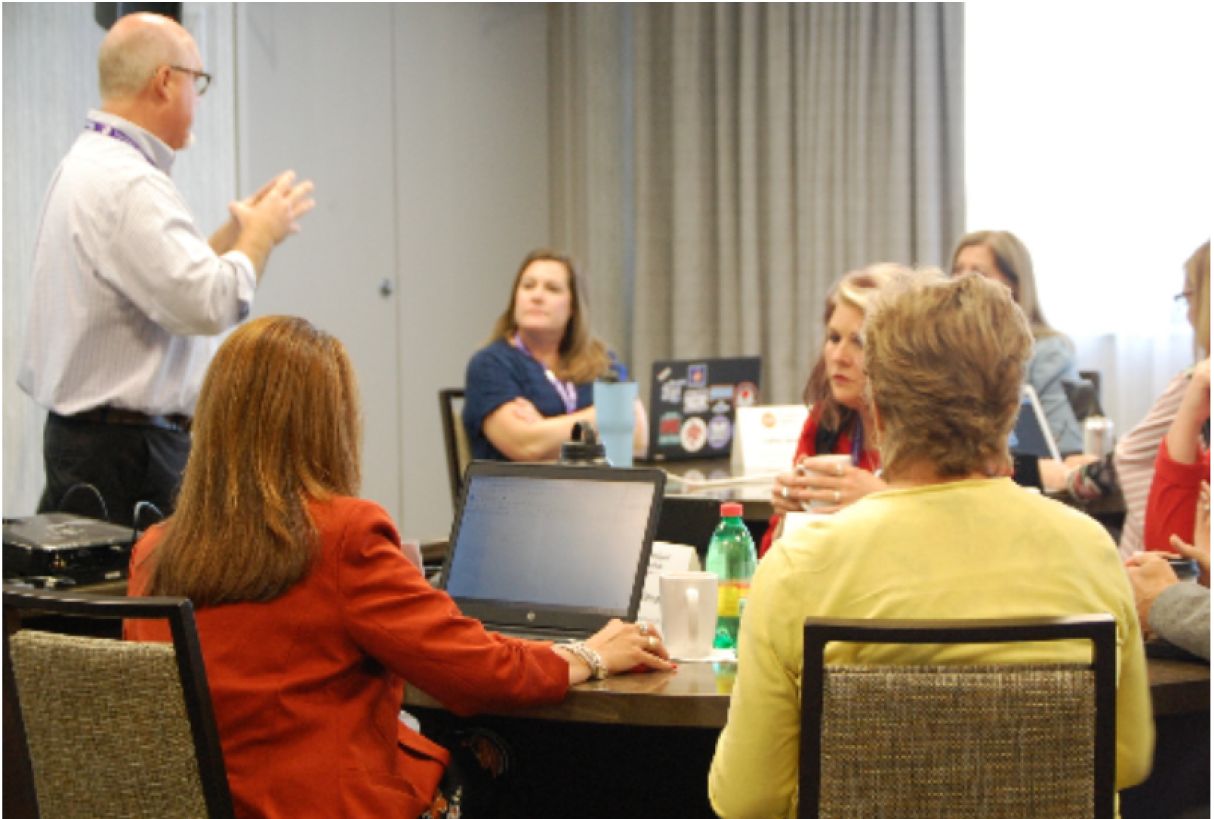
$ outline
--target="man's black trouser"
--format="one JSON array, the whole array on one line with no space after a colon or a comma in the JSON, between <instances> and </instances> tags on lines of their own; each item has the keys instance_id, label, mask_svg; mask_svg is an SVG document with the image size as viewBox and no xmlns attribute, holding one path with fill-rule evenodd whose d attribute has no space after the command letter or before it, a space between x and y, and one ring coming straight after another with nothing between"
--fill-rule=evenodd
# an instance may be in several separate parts
<instances>
[{"instance_id":1,"label":"man's black trouser","mask_svg":"<svg viewBox=\"0 0 1214 819\"><path fill-rule=\"evenodd\" d=\"M49 413L44 431L44 459L46 486L38 507L39 512L64 511L107 520L120 525L133 525L135 505L143 501L150 503L166 518L172 512L190 450L191 438L189 432L148 426L90 421ZM141 512L138 524L142 528L159 521L159 515L148 510ZM96 494L88 486L96 487L104 503L104 513Z\"/></svg>"}]
</instances>

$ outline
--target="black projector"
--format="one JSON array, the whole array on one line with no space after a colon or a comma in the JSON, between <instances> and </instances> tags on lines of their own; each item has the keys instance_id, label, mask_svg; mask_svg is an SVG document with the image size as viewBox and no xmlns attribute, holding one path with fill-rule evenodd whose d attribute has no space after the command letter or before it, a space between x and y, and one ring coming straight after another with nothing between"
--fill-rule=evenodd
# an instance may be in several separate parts
<instances>
[{"instance_id":1,"label":"black projector","mask_svg":"<svg viewBox=\"0 0 1214 819\"><path fill-rule=\"evenodd\" d=\"M128 575L130 554L135 541L135 532L130 528L67 513L49 513L20 518L4 518L3 523L3 575L5 579L46 576L69 578L78 585L91 584L125 579Z\"/></svg>"}]
</instances>

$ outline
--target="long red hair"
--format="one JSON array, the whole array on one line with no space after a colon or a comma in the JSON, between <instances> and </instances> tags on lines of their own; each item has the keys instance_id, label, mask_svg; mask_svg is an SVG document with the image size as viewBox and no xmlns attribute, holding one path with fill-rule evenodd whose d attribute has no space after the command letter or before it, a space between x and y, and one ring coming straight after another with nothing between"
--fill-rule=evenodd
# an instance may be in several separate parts
<instances>
[{"instance_id":1,"label":"long red hair","mask_svg":"<svg viewBox=\"0 0 1214 819\"><path fill-rule=\"evenodd\" d=\"M308 510L310 502L359 493L362 416L354 371L342 343L300 317L257 318L236 330L220 348L205 377L194 420L193 444L176 509L157 551L148 594L187 596L198 606L247 601L269 601L283 594L307 575L318 547L316 530Z\"/></svg>"}]
</instances>

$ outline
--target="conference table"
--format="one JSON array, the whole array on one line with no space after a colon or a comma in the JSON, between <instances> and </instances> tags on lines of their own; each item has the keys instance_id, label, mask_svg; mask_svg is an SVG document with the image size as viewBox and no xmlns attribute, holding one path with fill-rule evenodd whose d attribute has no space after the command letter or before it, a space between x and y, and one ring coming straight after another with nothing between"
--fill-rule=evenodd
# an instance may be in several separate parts
<instances>
[{"instance_id":1,"label":"conference table","mask_svg":"<svg viewBox=\"0 0 1214 819\"><path fill-rule=\"evenodd\" d=\"M464 720L449 714L433 696L410 686L404 708L417 716L427 731L442 731L471 722L499 732L514 749L517 764L512 783L504 789L503 815L537 817L577 816L713 816L707 800L707 774L717 736L726 721L736 664L683 662L675 672L632 674L573 686L561 703L514 712L486 715ZM1156 771L1148 782L1123 794L1122 819L1168 817L1167 804L1187 793L1209 796L1209 665L1180 659L1149 659L1148 670L1158 735Z\"/></svg>"}]
</instances>

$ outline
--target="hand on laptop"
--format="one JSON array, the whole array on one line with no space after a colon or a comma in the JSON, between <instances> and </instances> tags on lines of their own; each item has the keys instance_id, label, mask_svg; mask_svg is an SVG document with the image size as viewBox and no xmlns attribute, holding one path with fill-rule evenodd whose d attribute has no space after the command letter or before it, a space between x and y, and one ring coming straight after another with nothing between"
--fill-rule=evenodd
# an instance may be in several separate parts
<instances>
[{"instance_id":1,"label":"hand on laptop","mask_svg":"<svg viewBox=\"0 0 1214 819\"><path fill-rule=\"evenodd\" d=\"M585 641L584 647L590 650L604 666L608 676L638 670L669 671L675 668L656 628L649 624L626 623L618 619L613 619L601 630ZM576 649L558 644L552 648L569 662L570 685L585 681L591 677L593 669Z\"/></svg>"},{"instance_id":2,"label":"hand on laptop","mask_svg":"<svg viewBox=\"0 0 1214 819\"><path fill-rule=\"evenodd\" d=\"M669 660L669 654L656 627L647 623L627 623L614 618L601 630L586 641L588 646L599 652L611 675L629 671L640 664L654 670L669 671L676 667Z\"/></svg>"}]
</instances>

